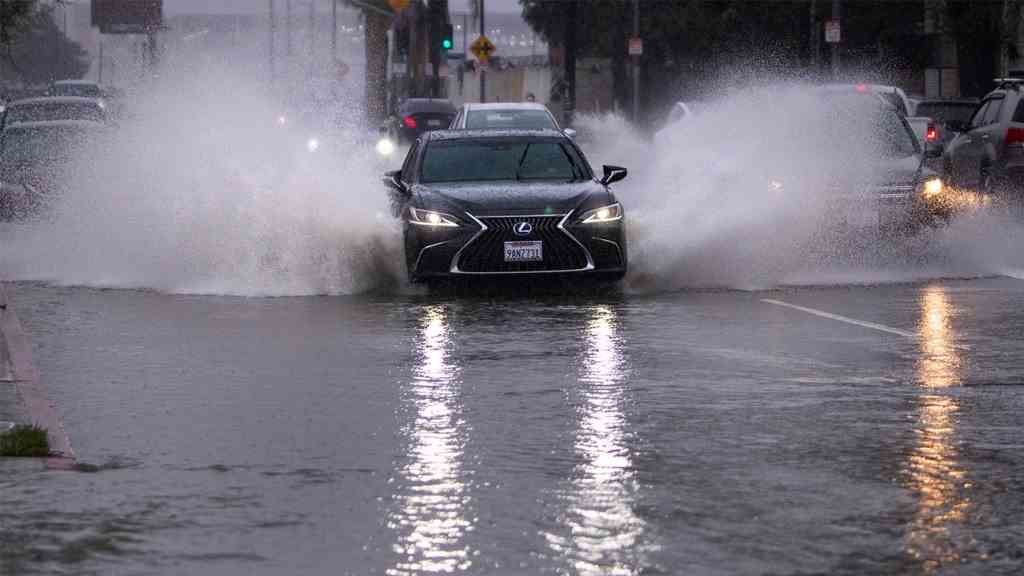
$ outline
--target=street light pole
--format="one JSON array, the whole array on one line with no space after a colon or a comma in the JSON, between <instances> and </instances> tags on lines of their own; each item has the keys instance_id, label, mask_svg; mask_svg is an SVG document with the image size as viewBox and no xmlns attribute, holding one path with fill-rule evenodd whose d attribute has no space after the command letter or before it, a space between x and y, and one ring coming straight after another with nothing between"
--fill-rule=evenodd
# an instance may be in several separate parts
<instances>
[{"instance_id":1,"label":"street light pole","mask_svg":"<svg viewBox=\"0 0 1024 576\"><path fill-rule=\"evenodd\" d=\"M640 55L633 55L633 62L633 122L637 123L639 119L640 83ZM633 5L633 38L640 38L639 0L634 0Z\"/></svg>"},{"instance_id":2,"label":"street light pole","mask_svg":"<svg viewBox=\"0 0 1024 576\"><path fill-rule=\"evenodd\" d=\"M275 0L268 0L269 25L268 26L268 52L270 79L272 83L276 77L275 48L275 30L276 26L275 11Z\"/></svg>"}]
</instances>

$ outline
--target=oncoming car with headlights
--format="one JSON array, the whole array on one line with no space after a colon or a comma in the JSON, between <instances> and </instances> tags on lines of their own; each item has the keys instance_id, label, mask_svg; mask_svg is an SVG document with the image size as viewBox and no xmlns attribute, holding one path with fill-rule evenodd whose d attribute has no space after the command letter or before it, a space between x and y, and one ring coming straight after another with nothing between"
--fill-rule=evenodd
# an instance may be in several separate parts
<instances>
[{"instance_id":1,"label":"oncoming car with headlights","mask_svg":"<svg viewBox=\"0 0 1024 576\"><path fill-rule=\"evenodd\" d=\"M919 141L907 120L893 105L870 94L865 97L858 94L823 90L818 93L824 104L818 111L822 125L807 137L821 139L818 145L830 151L829 157L841 160L830 165L829 173L824 175L828 183L827 196L849 228L872 228L899 234L912 233L922 227L944 223L956 212L959 199L945 187L939 174L928 167L926 160L942 157L942 144L937 141ZM780 192L785 182L772 182L771 186Z\"/></svg>"},{"instance_id":2,"label":"oncoming car with headlights","mask_svg":"<svg viewBox=\"0 0 1024 576\"><path fill-rule=\"evenodd\" d=\"M383 179L390 190L394 214L403 220L406 266L411 282L484 276L528 276L559 275L618 280L627 272L627 258L624 211L609 185L626 178L625 168L605 165L603 177L597 180L581 150L563 133L552 130L522 131L436 131L423 135L409 150L402 170L387 173Z\"/></svg>"}]
</instances>

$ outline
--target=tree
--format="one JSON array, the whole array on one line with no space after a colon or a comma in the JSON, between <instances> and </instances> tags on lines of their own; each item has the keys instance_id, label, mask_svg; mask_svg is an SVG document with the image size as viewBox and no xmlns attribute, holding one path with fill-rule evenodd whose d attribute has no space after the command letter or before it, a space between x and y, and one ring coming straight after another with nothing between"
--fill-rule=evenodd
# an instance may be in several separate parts
<instances>
[{"instance_id":1,"label":"tree","mask_svg":"<svg viewBox=\"0 0 1024 576\"><path fill-rule=\"evenodd\" d=\"M8 79L15 78L28 85L36 85L60 78L79 78L88 71L89 63L88 55L82 47L68 39L54 20L54 7L39 4L33 0L0 0L0 42L3 52L0 76Z\"/></svg>"},{"instance_id":2,"label":"tree","mask_svg":"<svg viewBox=\"0 0 1024 576\"><path fill-rule=\"evenodd\" d=\"M30 20L35 7L35 0L0 0L0 45L3 51L3 56L13 68L18 69L14 61L12 51L13 44L18 35L22 32Z\"/></svg>"}]
</instances>

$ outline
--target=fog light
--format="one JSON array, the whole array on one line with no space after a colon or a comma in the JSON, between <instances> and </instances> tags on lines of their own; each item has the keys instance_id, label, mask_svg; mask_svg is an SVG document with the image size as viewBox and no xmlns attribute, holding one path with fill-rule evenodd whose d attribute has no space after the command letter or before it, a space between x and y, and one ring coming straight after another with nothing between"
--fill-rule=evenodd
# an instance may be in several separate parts
<instances>
[{"instance_id":1,"label":"fog light","mask_svg":"<svg viewBox=\"0 0 1024 576\"><path fill-rule=\"evenodd\" d=\"M943 192L943 184L941 180L942 179L934 178L925 182L923 190L923 195L927 198L931 198L937 196Z\"/></svg>"},{"instance_id":2,"label":"fog light","mask_svg":"<svg viewBox=\"0 0 1024 576\"><path fill-rule=\"evenodd\" d=\"M384 138L379 141L376 146L376 151L382 156L389 156L393 154L395 150L395 145L390 139Z\"/></svg>"}]
</instances>

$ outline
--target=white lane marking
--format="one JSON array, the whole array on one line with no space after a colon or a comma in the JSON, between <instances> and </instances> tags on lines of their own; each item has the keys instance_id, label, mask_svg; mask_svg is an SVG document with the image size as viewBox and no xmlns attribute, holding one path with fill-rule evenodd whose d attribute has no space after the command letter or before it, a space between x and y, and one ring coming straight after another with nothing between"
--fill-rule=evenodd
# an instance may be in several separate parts
<instances>
[{"instance_id":1,"label":"white lane marking","mask_svg":"<svg viewBox=\"0 0 1024 576\"><path fill-rule=\"evenodd\" d=\"M762 302L779 306L793 309L824 318L888 333L914 340L918 339L920 335L895 328L875 323L863 321L831 313L824 311L791 304L783 301L771 299L761 299Z\"/></svg>"}]
</instances>

